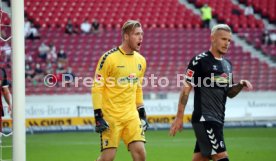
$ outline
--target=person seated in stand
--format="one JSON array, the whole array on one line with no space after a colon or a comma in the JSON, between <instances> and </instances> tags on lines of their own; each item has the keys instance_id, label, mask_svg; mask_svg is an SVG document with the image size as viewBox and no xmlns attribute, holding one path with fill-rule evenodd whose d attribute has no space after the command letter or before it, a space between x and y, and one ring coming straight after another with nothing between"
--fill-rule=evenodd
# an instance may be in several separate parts
<instances>
[{"instance_id":1,"label":"person seated in stand","mask_svg":"<svg viewBox=\"0 0 276 161\"><path fill-rule=\"evenodd\" d=\"M253 15L254 14L254 10L252 6L250 5L251 6L247 6L245 9L244 15L245 14L247 16Z\"/></svg>"},{"instance_id":2,"label":"person seated in stand","mask_svg":"<svg viewBox=\"0 0 276 161\"><path fill-rule=\"evenodd\" d=\"M42 59L44 61L46 61L47 57L47 53L50 51L50 47L44 42L42 42L38 49L39 54L38 52L39 55L37 56Z\"/></svg>"},{"instance_id":3,"label":"person seated in stand","mask_svg":"<svg viewBox=\"0 0 276 161\"><path fill-rule=\"evenodd\" d=\"M27 34L27 39L31 39L32 40L36 39L40 39L40 34L37 28L38 27L34 27L36 26L32 23L31 22L31 26L28 33Z\"/></svg>"},{"instance_id":4,"label":"person seated in stand","mask_svg":"<svg viewBox=\"0 0 276 161\"><path fill-rule=\"evenodd\" d=\"M42 81L44 76L45 76L45 73L41 67L40 64L36 64L35 71L34 69L35 72L33 80L34 81L34 85L37 85L37 81L38 82Z\"/></svg>"},{"instance_id":5,"label":"person seated in stand","mask_svg":"<svg viewBox=\"0 0 276 161\"><path fill-rule=\"evenodd\" d=\"M81 32L85 34L87 34L91 33L92 25L89 23L87 17L84 21L84 22L81 23L80 28Z\"/></svg>"},{"instance_id":6,"label":"person seated in stand","mask_svg":"<svg viewBox=\"0 0 276 161\"><path fill-rule=\"evenodd\" d=\"M94 19L92 23L92 31L94 34L98 34L100 31L100 24L97 19Z\"/></svg>"},{"instance_id":7,"label":"person seated in stand","mask_svg":"<svg viewBox=\"0 0 276 161\"><path fill-rule=\"evenodd\" d=\"M73 24L71 19L68 19L67 23L65 27L65 33L70 34L78 33L78 32L74 25Z\"/></svg>"},{"instance_id":8,"label":"person seated in stand","mask_svg":"<svg viewBox=\"0 0 276 161\"><path fill-rule=\"evenodd\" d=\"M57 63L61 63L63 65L61 66L66 66L67 64L67 55L63 49L62 49L58 52L57 57Z\"/></svg>"},{"instance_id":9,"label":"person seated in stand","mask_svg":"<svg viewBox=\"0 0 276 161\"><path fill-rule=\"evenodd\" d=\"M268 45L270 45L272 43L271 38L270 31L267 29L266 28L263 32L262 36L262 40L263 44Z\"/></svg>"}]
</instances>

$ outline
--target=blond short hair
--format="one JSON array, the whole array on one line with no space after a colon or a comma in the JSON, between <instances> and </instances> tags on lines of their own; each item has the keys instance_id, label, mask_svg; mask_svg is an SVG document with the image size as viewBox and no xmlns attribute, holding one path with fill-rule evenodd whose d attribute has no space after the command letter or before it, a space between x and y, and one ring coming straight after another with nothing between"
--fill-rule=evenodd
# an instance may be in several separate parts
<instances>
[{"instance_id":1,"label":"blond short hair","mask_svg":"<svg viewBox=\"0 0 276 161\"><path fill-rule=\"evenodd\" d=\"M134 28L138 27L142 27L141 23L139 21L135 20L130 20L126 21L122 27L122 34L123 36L126 32L127 34L130 33Z\"/></svg>"},{"instance_id":2,"label":"blond short hair","mask_svg":"<svg viewBox=\"0 0 276 161\"><path fill-rule=\"evenodd\" d=\"M232 31L230 27L226 24L219 24L214 26L213 26L211 30L211 35L212 35L218 31L221 30L227 31L231 33L232 33Z\"/></svg>"}]
</instances>

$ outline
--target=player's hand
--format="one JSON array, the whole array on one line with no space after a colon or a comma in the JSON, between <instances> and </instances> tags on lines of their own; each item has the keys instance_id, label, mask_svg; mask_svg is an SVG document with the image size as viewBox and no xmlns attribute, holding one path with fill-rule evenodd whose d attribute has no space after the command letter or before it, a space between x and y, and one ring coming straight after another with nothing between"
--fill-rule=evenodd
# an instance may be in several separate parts
<instances>
[{"instance_id":1,"label":"player's hand","mask_svg":"<svg viewBox=\"0 0 276 161\"><path fill-rule=\"evenodd\" d=\"M96 124L95 130L97 133L101 133L109 128L109 127L108 123L104 120L103 115L101 109L96 109L95 111L94 109L94 113Z\"/></svg>"},{"instance_id":2,"label":"player's hand","mask_svg":"<svg viewBox=\"0 0 276 161\"><path fill-rule=\"evenodd\" d=\"M175 135L179 130L179 132L182 131L183 127L183 116L181 117L176 117L171 126L170 131L170 136L175 136Z\"/></svg>"},{"instance_id":3,"label":"player's hand","mask_svg":"<svg viewBox=\"0 0 276 161\"><path fill-rule=\"evenodd\" d=\"M13 114L12 116L12 106L10 104L8 107L8 112L11 118L12 118Z\"/></svg>"},{"instance_id":4,"label":"player's hand","mask_svg":"<svg viewBox=\"0 0 276 161\"><path fill-rule=\"evenodd\" d=\"M139 119L140 117L142 127L143 129L143 131L148 131L146 130L150 127L149 126L148 122L146 118L146 114L144 106L143 105L139 107L138 106Z\"/></svg>"},{"instance_id":5,"label":"player's hand","mask_svg":"<svg viewBox=\"0 0 276 161\"><path fill-rule=\"evenodd\" d=\"M246 87L250 90L254 89L253 88L252 84L247 80L240 80L240 84L244 86L245 87Z\"/></svg>"},{"instance_id":6,"label":"player's hand","mask_svg":"<svg viewBox=\"0 0 276 161\"><path fill-rule=\"evenodd\" d=\"M146 119L142 119L141 117L141 123L143 130L143 131L147 131L147 130L149 127L149 125Z\"/></svg>"},{"instance_id":7,"label":"player's hand","mask_svg":"<svg viewBox=\"0 0 276 161\"><path fill-rule=\"evenodd\" d=\"M107 122L102 118L98 119L96 119L96 125L95 130L97 133L101 133L109 128L109 126Z\"/></svg>"}]
</instances>

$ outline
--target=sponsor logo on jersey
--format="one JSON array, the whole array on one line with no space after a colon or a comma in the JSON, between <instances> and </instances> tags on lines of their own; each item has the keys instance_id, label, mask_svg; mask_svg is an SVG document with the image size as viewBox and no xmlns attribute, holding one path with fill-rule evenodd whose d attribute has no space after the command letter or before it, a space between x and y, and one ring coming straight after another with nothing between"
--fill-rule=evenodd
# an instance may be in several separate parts
<instances>
[{"instance_id":1,"label":"sponsor logo on jersey","mask_svg":"<svg viewBox=\"0 0 276 161\"><path fill-rule=\"evenodd\" d=\"M126 66L120 65L118 66L116 67L118 68L124 68Z\"/></svg>"},{"instance_id":2,"label":"sponsor logo on jersey","mask_svg":"<svg viewBox=\"0 0 276 161\"><path fill-rule=\"evenodd\" d=\"M222 74L217 76L215 76L211 77L212 82L223 83L230 83L230 77L225 73Z\"/></svg>"},{"instance_id":3,"label":"sponsor logo on jersey","mask_svg":"<svg viewBox=\"0 0 276 161\"><path fill-rule=\"evenodd\" d=\"M136 73L131 73L129 76L120 78L119 82L122 83L136 83L138 80L138 76L137 78Z\"/></svg>"}]
</instances>

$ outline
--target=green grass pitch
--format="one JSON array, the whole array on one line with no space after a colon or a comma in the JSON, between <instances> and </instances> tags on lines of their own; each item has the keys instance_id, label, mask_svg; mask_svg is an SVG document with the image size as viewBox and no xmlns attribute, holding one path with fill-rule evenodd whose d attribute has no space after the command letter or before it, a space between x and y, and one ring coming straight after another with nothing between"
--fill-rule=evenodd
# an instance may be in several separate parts
<instances>
[{"instance_id":1,"label":"green grass pitch","mask_svg":"<svg viewBox=\"0 0 276 161\"><path fill-rule=\"evenodd\" d=\"M99 135L93 132L78 132L76 133L55 133L41 134L27 135L27 141L26 150L27 161L94 161L99 154ZM230 156L230 160L237 161L275 161L276 155L276 128L225 128L225 139L228 152ZM178 133L176 137L170 137L168 134L168 130L156 131L150 131L146 132L147 142L146 146L147 154L147 161L191 161L195 140L192 129L185 129L180 133ZM119 148L115 161L131 161L131 156L122 142ZM11 150L7 149L3 151L4 158L11 156ZM11 140L4 139L4 144L9 144Z\"/></svg>"}]
</instances>

